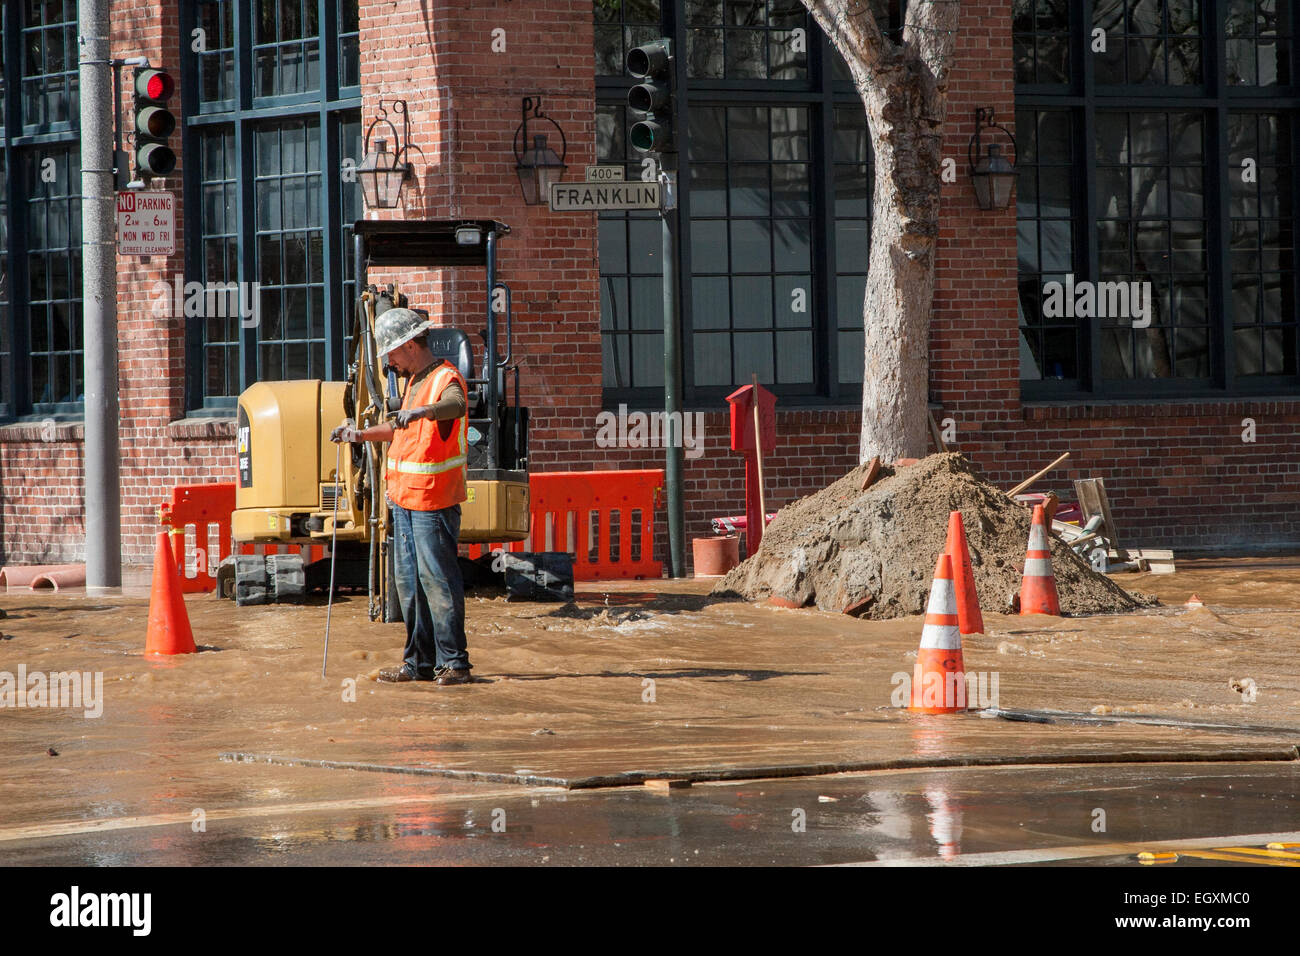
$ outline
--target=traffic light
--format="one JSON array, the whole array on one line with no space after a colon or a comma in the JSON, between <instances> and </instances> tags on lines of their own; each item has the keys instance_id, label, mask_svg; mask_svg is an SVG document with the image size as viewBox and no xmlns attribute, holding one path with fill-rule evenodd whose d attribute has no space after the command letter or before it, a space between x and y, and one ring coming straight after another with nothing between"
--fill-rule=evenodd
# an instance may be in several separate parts
<instances>
[{"instance_id":1,"label":"traffic light","mask_svg":"<svg viewBox=\"0 0 1300 956\"><path fill-rule=\"evenodd\" d=\"M643 81L629 89L628 106L647 115L633 125L629 134L631 145L643 151L668 152L675 151L672 116L672 87L673 61L669 39L665 38L631 49L627 55L627 70Z\"/></svg>"},{"instance_id":2,"label":"traffic light","mask_svg":"<svg viewBox=\"0 0 1300 956\"><path fill-rule=\"evenodd\" d=\"M134 110L135 156L138 176L164 176L172 172L176 165L176 155L167 143L167 139L176 128L176 118L164 105L174 91L174 82L170 74L158 69L147 68L134 71Z\"/></svg>"}]
</instances>

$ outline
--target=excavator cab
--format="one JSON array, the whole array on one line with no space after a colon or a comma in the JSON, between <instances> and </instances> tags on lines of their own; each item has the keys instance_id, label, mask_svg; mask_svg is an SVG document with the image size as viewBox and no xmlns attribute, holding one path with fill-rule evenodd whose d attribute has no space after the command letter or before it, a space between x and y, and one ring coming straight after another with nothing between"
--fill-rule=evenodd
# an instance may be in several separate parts
<instances>
[{"instance_id":1,"label":"excavator cab","mask_svg":"<svg viewBox=\"0 0 1300 956\"><path fill-rule=\"evenodd\" d=\"M329 442L330 431L347 417L363 428L391 419L401 406L401 382L379 361L374 340L374 320L389 307L406 306L428 315L391 284L382 289L369 283L372 271L383 269L483 269L485 277L481 310L429 331L428 341L435 358L453 363L469 385L467 499L462 505L461 542L476 543L522 540L529 532L528 455L528 409L519 402L519 370L512 351L512 295L508 286L496 278L497 244L511 230L497 220L360 220L354 226L354 257L357 298L345 381L259 382L239 396L237 431L239 474L232 530L236 543L335 545L336 565L325 559L305 568L306 587L327 586L331 569L337 586L368 587L372 619L396 620L389 557L390 518L384 484L386 445L377 442L340 446ZM476 361L474 343L466 327L480 317L481 358ZM503 319L505 351L498 349ZM441 313L451 319L452 307Z\"/></svg>"}]
</instances>

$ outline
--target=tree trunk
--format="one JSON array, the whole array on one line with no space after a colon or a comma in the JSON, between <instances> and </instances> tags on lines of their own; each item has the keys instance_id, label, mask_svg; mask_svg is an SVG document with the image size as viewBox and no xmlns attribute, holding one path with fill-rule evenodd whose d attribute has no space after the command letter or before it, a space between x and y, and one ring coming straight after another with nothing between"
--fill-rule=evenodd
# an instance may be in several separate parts
<instances>
[{"instance_id":1,"label":"tree trunk","mask_svg":"<svg viewBox=\"0 0 1300 956\"><path fill-rule=\"evenodd\" d=\"M871 242L864 305L864 384L859 456L862 463L876 456L887 462L903 457L924 456L928 439L928 334L934 287L934 250L937 237L940 189L941 147L938 124L918 123L911 117L924 94L905 73L878 98L873 97L867 111L875 159Z\"/></svg>"},{"instance_id":2,"label":"tree trunk","mask_svg":"<svg viewBox=\"0 0 1300 956\"><path fill-rule=\"evenodd\" d=\"M859 456L862 463L878 455L884 461L924 456L928 439L928 334L934 287L935 248L938 232L942 160L942 130L945 117L947 82L959 5L955 0L910 4L901 43L894 44L882 35L869 7L858 0L803 0L846 62L865 107L874 154L874 180L870 252L864 303L864 356L863 401Z\"/></svg>"}]
</instances>

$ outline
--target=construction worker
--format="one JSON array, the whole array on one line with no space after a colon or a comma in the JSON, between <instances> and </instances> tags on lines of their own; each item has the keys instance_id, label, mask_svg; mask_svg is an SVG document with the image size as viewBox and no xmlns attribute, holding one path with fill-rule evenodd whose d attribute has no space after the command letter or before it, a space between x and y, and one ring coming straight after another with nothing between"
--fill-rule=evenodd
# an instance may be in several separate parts
<instances>
[{"instance_id":1,"label":"construction worker","mask_svg":"<svg viewBox=\"0 0 1300 956\"><path fill-rule=\"evenodd\" d=\"M466 383L454 365L436 361L427 344L427 331L434 326L410 309L393 308L381 313L375 324L375 342L380 361L407 378L401 409L392 422L357 430L350 419L333 431L332 442L390 441L385 482L393 516L393 561L397 591L407 632L402 666L380 671L379 680L387 682L433 681L444 686L471 682L464 626L464 592L457 556L462 503L466 498L468 408Z\"/></svg>"}]
</instances>

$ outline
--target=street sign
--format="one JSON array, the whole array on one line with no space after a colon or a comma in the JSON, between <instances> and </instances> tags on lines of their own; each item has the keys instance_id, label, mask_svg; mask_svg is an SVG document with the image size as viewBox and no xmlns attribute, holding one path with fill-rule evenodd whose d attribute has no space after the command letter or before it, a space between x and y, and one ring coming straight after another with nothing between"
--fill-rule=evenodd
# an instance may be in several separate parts
<instances>
[{"instance_id":1,"label":"street sign","mask_svg":"<svg viewBox=\"0 0 1300 956\"><path fill-rule=\"evenodd\" d=\"M561 183L551 184L548 204L552 211L583 211L649 209L658 209L660 202L660 188L658 183L629 182L621 183Z\"/></svg>"},{"instance_id":2,"label":"street sign","mask_svg":"<svg viewBox=\"0 0 1300 956\"><path fill-rule=\"evenodd\" d=\"M586 167L586 182L620 182L625 180L625 168L620 165L597 165Z\"/></svg>"},{"instance_id":3,"label":"street sign","mask_svg":"<svg viewBox=\"0 0 1300 956\"><path fill-rule=\"evenodd\" d=\"M128 256L170 256L176 254L174 194L163 191L122 190L117 193L117 232L118 254Z\"/></svg>"}]
</instances>

